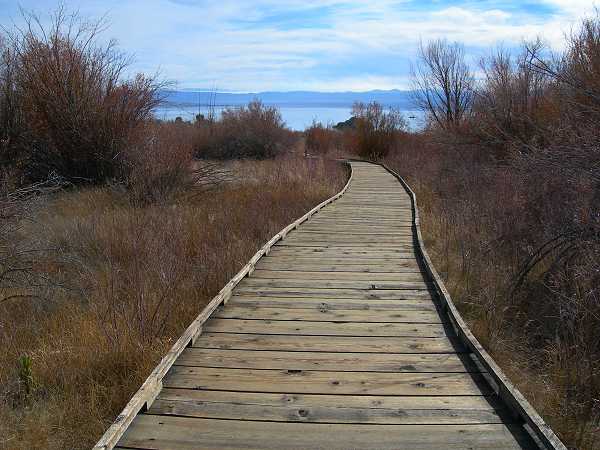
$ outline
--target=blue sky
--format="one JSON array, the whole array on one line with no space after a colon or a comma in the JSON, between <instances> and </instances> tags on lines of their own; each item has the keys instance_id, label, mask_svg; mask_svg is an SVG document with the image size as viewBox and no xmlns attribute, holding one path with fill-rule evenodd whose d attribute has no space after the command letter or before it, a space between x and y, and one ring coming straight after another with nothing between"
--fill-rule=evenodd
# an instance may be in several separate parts
<instances>
[{"instance_id":1,"label":"blue sky","mask_svg":"<svg viewBox=\"0 0 600 450\"><path fill-rule=\"evenodd\" d=\"M369 0L365 1L307 0L202 1L198 0L63 0L64 5L86 17L97 18L107 14L111 25L103 36L118 40L120 49L135 56L130 72L160 73L163 78L177 82L178 87L237 91L296 90L336 91L405 88L409 86L410 63L420 42L442 37L466 43L469 59L475 61L499 43L510 48L525 39L541 36L555 49L560 49L564 36L583 16L593 13L594 2L581 0L469 1ZM19 6L39 13L43 17L56 8L57 1L42 0L0 1L0 23L5 26L19 20Z\"/></svg>"}]
</instances>

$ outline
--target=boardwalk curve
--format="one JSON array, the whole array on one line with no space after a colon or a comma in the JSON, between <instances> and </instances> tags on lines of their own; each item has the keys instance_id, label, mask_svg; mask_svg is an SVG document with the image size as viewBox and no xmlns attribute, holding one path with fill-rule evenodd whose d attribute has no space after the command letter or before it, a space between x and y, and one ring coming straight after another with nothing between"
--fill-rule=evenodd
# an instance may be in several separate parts
<instances>
[{"instance_id":1,"label":"boardwalk curve","mask_svg":"<svg viewBox=\"0 0 600 450\"><path fill-rule=\"evenodd\" d=\"M168 354L95 448L100 449L207 449L230 448L278 449L348 449L352 448L401 449L476 449L565 448L503 375L462 322L421 244L415 195L384 167L364 162L351 162L353 176L343 191L276 235L207 307Z\"/></svg>"}]
</instances>

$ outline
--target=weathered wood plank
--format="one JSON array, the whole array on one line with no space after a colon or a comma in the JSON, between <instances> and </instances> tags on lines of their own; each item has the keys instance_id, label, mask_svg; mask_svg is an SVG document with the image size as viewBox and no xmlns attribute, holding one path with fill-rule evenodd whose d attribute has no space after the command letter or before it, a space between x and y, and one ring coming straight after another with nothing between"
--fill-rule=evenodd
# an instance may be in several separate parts
<instances>
[{"instance_id":1,"label":"weathered wood plank","mask_svg":"<svg viewBox=\"0 0 600 450\"><path fill-rule=\"evenodd\" d=\"M126 448L154 450L249 449L265 450L310 449L347 450L351 448L375 448L381 450L463 450L467 448L504 450L533 448L531 441L521 427L501 424L437 425L371 425L286 423L206 419L153 415L142 415L126 432L120 444Z\"/></svg>"},{"instance_id":2,"label":"weathered wood plank","mask_svg":"<svg viewBox=\"0 0 600 450\"><path fill-rule=\"evenodd\" d=\"M374 289L370 290L360 289L322 288L298 287L259 287L244 285L236 288L236 295L248 295L266 297L288 297L311 298L327 299L332 298L355 298L368 300L371 299L388 299L392 300L413 299L421 298L426 299L431 298L430 291L425 288L421 289L408 288L404 289Z\"/></svg>"},{"instance_id":3,"label":"weathered wood plank","mask_svg":"<svg viewBox=\"0 0 600 450\"><path fill-rule=\"evenodd\" d=\"M213 314L214 318L261 320L323 321L368 323L375 322L422 323L443 323L437 311L427 310L405 310L395 311L387 309L376 309L372 308L365 310L347 309L349 310L320 308L316 305L309 309L245 306L242 302L229 303L226 308L220 308Z\"/></svg>"},{"instance_id":4,"label":"weathered wood plank","mask_svg":"<svg viewBox=\"0 0 600 450\"><path fill-rule=\"evenodd\" d=\"M306 262L317 265L322 264L329 264L337 262L341 264L381 264L392 263L392 265L401 267L406 266L418 267L418 262L414 254L410 252L405 252L391 253L386 252L374 253L361 253L341 251L322 251L318 249L307 251L283 247L272 251L271 255L260 260L266 262L286 261L295 260L301 262Z\"/></svg>"},{"instance_id":5,"label":"weathered wood plank","mask_svg":"<svg viewBox=\"0 0 600 450\"><path fill-rule=\"evenodd\" d=\"M250 277L255 278L268 279L272 280L276 279L319 280L334 280L339 281L343 280L360 281L367 281L374 283L381 281L423 281L425 277L419 272L382 272L384 273L373 272L367 273L358 271L356 272L341 272L333 274L316 271L290 271L278 270L256 269Z\"/></svg>"},{"instance_id":6,"label":"weathered wood plank","mask_svg":"<svg viewBox=\"0 0 600 450\"><path fill-rule=\"evenodd\" d=\"M353 408L378 408L416 410L424 411L444 409L458 411L464 410L485 411L501 410L505 408L495 396L372 396L368 395L360 396L350 396L330 394L324 395L283 393L283 394L245 392L229 391L191 390L184 389L182 390L165 388L161 394L163 399L176 400L189 398L202 402L228 403L232 401L247 404L253 404L269 406L278 406L291 405L296 407L311 406L333 406Z\"/></svg>"},{"instance_id":7,"label":"weathered wood plank","mask_svg":"<svg viewBox=\"0 0 600 450\"><path fill-rule=\"evenodd\" d=\"M287 422L318 423L391 424L419 425L462 424L492 424L511 423L511 419L502 408L494 409L482 396L456 397L407 397L282 394L236 392L224 391L199 391L183 389L165 389L154 403L148 414L223 419ZM467 409L464 404L457 408L453 408L453 399L469 398Z\"/></svg>"},{"instance_id":8,"label":"weathered wood plank","mask_svg":"<svg viewBox=\"0 0 600 450\"><path fill-rule=\"evenodd\" d=\"M312 222L309 224L304 225L297 230L298 232L309 233L314 232L318 233L347 232L355 234L366 234L373 232L380 234L395 234L399 233L413 235L412 225L375 225L371 224L355 225L344 225L338 224L322 225Z\"/></svg>"},{"instance_id":9,"label":"weathered wood plank","mask_svg":"<svg viewBox=\"0 0 600 450\"><path fill-rule=\"evenodd\" d=\"M410 254L410 258L416 261L416 255L414 248L408 249L369 249L369 250L358 248L342 248L332 249L321 247L294 248L276 247L271 249L269 256L274 256L289 254L299 255L308 254L312 256L317 256L328 257L328 255L336 255L336 257L342 257L339 255L358 257L360 256L368 258L405 258Z\"/></svg>"},{"instance_id":10,"label":"weathered wood plank","mask_svg":"<svg viewBox=\"0 0 600 450\"><path fill-rule=\"evenodd\" d=\"M407 311L415 310L424 311L437 311L436 306L429 298L392 300L358 299L330 299L298 297L261 297L250 295L240 295L236 294L232 296L228 305L235 305L239 306L269 308L269 307L295 309L316 309L321 311L344 310L362 310L367 311L372 310Z\"/></svg>"},{"instance_id":11,"label":"weathered wood plank","mask_svg":"<svg viewBox=\"0 0 600 450\"><path fill-rule=\"evenodd\" d=\"M382 265L375 262L362 263L358 261L353 262L349 261L331 262L324 261L323 264L305 261L300 259L288 262L284 261L275 262L269 261L260 262L256 267L257 269L288 271L305 271L335 273L342 272L386 273L421 273L420 269L415 265L403 265L392 262L384 262Z\"/></svg>"},{"instance_id":12,"label":"weathered wood plank","mask_svg":"<svg viewBox=\"0 0 600 450\"><path fill-rule=\"evenodd\" d=\"M325 241L333 243L340 242L352 242L367 243L371 242L392 243L412 243L412 233L375 233L371 232L363 233L343 233L343 234L335 232L298 231L298 232L292 234L286 239L291 240L298 240Z\"/></svg>"},{"instance_id":13,"label":"weathered wood plank","mask_svg":"<svg viewBox=\"0 0 600 450\"><path fill-rule=\"evenodd\" d=\"M317 241L308 239L300 240L295 239L293 240L288 239L279 242L274 246L281 247L300 247L304 248L308 247L331 248L345 248L349 247L383 249L387 250L390 249L399 249L410 250L413 248L410 242L401 243L397 242L384 242L380 241L374 242L337 242L333 243L330 241Z\"/></svg>"},{"instance_id":14,"label":"weathered wood plank","mask_svg":"<svg viewBox=\"0 0 600 450\"><path fill-rule=\"evenodd\" d=\"M291 288L295 289L299 288L314 289L349 289L363 291L398 290L427 290L431 288L431 284L422 280L397 280L389 281L385 280L379 281L358 280L340 279L332 277L329 279L314 279L280 278L276 279L258 278L253 277L244 279L238 286L238 290L244 291L250 288L264 289L265 288Z\"/></svg>"},{"instance_id":15,"label":"weathered wood plank","mask_svg":"<svg viewBox=\"0 0 600 450\"><path fill-rule=\"evenodd\" d=\"M247 350L195 348L191 347L186 349L178 359L174 365L205 367L261 369L280 369L342 371L387 372L444 372L453 373L480 372L480 368L476 366L467 354L396 354L321 352Z\"/></svg>"},{"instance_id":16,"label":"weathered wood plank","mask_svg":"<svg viewBox=\"0 0 600 450\"><path fill-rule=\"evenodd\" d=\"M401 265L404 259L406 264L410 264L414 265L419 264L416 256L412 250L405 250L395 251L392 249L384 249L380 251L365 252L358 248L351 247L339 248L331 248L311 247L307 248L291 247L277 247L273 251L268 260L272 260L275 258L286 257L309 258L322 258L323 260L332 259L343 259L350 264L355 257L360 262L363 260L389 260L398 261Z\"/></svg>"},{"instance_id":17,"label":"weathered wood plank","mask_svg":"<svg viewBox=\"0 0 600 450\"><path fill-rule=\"evenodd\" d=\"M440 395L485 395L494 393L480 374L452 373L416 373L370 372L347 372L290 370L265 370L173 366L163 381L163 386L170 388L243 391L253 392L324 394L361 395L394 395L398 396L409 395L429 396Z\"/></svg>"},{"instance_id":18,"label":"weathered wood plank","mask_svg":"<svg viewBox=\"0 0 600 450\"><path fill-rule=\"evenodd\" d=\"M358 226L360 227L368 225L373 222L365 219L333 218L314 218L309 223L316 226ZM397 219L382 219L377 223L381 226L382 224L391 229L409 227L413 227L412 220L399 218Z\"/></svg>"},{"instance_id":19,"label":"weathered wood plank","mask_svg":"<svg viewBox=\"0 0 600 450\"><path fill-rule=\"evenodd\" d=\"M327 352L384 353L448 353L465 352L463 348L454 340L447 337L439 338L356 337L338 336L329 336L325 339L320 336L305 336L283 335L220 333L203 333L193 346L200 348L212 348L246 350L294 351Z\"/></svg>"},{"instance_id":20,"label":"weathered wood plank","mask_svg":"<svg viewBox=\"0 0 600 450\"><path fill-rule=\"evenodd\" d=\"M216 333L251 333L275 335L331 336L362 336L383 337L387 336L400 337L440 337L445 335L444 327L440 324L377 322L372 323L309 321L253 320L218 318L213 318L202 327L205 332Z\"/></svg>"}]
</instances>

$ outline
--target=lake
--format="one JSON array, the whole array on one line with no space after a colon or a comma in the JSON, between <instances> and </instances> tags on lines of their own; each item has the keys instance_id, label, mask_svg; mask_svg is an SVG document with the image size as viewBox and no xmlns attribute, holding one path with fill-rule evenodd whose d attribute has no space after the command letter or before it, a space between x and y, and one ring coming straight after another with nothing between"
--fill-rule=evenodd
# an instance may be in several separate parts
<instances>
[{"instance_id":1,"label":"lake","mask_svg":"<svg viewBox=\"0 0 600 450\"><path fill-rule=\"evenodd\" d=\"M351 118L351 106L343 107L339 106L313 105L308 106L300 105L287 104L278 107L283 119L288 127L293 130L301 131L311 125L314 120L326 124L336 124ZM171 103L160 107L155 110L155 115L158 119L165 120L174 120L177 116L188 121L193 121L198 112L207 116L209 111L207 107L199 107L195 105L188 104L175 104ZM422 111L408 110L401 110L411 130L423 128L424 123ZM218 116L225 107L218 106L213 109Z\"/></svg>"}]
</instances>

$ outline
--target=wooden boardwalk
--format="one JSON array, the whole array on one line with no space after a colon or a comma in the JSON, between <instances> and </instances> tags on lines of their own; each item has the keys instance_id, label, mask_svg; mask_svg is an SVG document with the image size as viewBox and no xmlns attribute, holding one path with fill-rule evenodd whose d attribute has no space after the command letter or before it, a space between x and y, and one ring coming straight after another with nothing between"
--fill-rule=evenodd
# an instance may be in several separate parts
<instances>
[{"instance_id":1,"label":"wooden boardwalk","mask_svg":"<svg viewBox=\"0 0 600 450\"><path fill-rule=\"evenodd\" d=\"M353 162L353 179L344 195L274 245L267 256L260 257L253 272L237 284L227 304L213 311L194 343L176 355L149 408L135 416L119 438L116 448L123 449L415 449L506 449L541 448L526 430L524 418L502 399L487 370L459 337L435 295L434 282L417 251L411 198L394 176L379 165Z\"/></svg>"}]
</instances>

